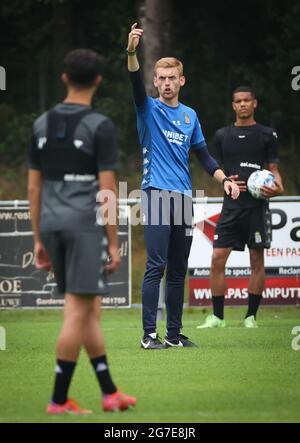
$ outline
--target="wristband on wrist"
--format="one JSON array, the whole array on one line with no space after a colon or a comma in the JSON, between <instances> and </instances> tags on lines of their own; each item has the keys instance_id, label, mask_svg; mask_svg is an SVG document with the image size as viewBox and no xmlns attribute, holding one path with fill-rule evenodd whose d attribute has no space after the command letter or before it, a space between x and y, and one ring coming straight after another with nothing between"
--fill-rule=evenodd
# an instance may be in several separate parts
<instances>
[{"instance_id":1,"label":"wristband on wrist","mask_svg":"<svg viewBox=\"0 0 300 443\"><path fill-rule=\"evenodd\" d=\"M223 187L226 181L232 182L232 180L230 178L226 177L222 180Z\"/></svg>"},{"instance_id":2,"label":"wristband on wrist","mask_svg":"<svg viewBox=\"0 0 300 443\"><path fill-rule=\"evenodd\" d=\"M126 48L126 52L128 56L134 56L136 53L136 49L135 49L131 51L127 49Z\"/></svg>"}]
</instances>

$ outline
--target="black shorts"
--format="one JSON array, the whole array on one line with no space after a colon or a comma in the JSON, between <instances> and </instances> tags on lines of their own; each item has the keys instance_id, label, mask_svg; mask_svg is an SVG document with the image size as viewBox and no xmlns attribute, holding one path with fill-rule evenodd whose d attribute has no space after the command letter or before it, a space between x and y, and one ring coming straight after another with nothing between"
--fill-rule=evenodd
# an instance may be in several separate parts
<instances>
[{"instance_id":1,"label":"black shorts","mask_svg":"<svg viewBox=\"0 0 300 443\"><path fill-rule=\"evenodd\" d=\"M238 209L222 209L221 215L216 228L213 246L215 248L234 248L232 250L243 251L246 244L249 249L255 249L270 248L272 234L271 227L271 216L268 205L267 203L257 207Z\"/></svg>"},{"instance_id":2,"label":"black shorts","mask_svg":"<svg viewBox=\"0 0 300 443\"><path fill-rule=\"evenodd\" d=\"M100 232L58 231L59 232L41 232L42 241L47 251L52 263L59 293L72 293L84 295L103 295L108 293L108 290L105 271L105 266L107 262L107 238Z\"/></svg>"}]
</instances>

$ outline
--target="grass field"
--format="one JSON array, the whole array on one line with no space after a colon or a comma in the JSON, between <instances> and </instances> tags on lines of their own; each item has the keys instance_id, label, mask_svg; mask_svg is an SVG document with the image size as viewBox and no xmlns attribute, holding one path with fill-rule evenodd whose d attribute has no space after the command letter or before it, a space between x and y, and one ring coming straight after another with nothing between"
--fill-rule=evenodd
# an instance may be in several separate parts
<instances>
[{"instance_id":1,"label":"grass field","mask_svg":"<svg viewBox=\"0 0 300 443\"><path fill-rule=\"evenodd\" d=\"M206 313L199 309L187 309L184 314L184 333L200 345L198 349L170 349L159 351L145 351L139 348L140 335L140 311L136 309L128 310L104 310L103 322L111 371L116 382L124 391L137 396L138 404L135 409L121 413L105 414L99 408L99 392L95 377L86 355L82 352L79 365L76 370L70 393L85 407L93 409L95 413L87 418L73 416L59 417L47 417L44 412L52 390L54 371L54 353L55 341L60 328L62 313L58 311L0 311L0 326L5 327L7 336L7 350L0 352L0 422L76 422L129 423L264 422L300 422L300 351L291 350L292 328L300 325L300 308L262 308L259 317L259 330L248 330L242 327L244 309L237 308L226 310L227 328L220 330L196 330L196 326L204 320ZM160 322L160 334L164 335L164 322Z\"/></svg>"}]
</instances>

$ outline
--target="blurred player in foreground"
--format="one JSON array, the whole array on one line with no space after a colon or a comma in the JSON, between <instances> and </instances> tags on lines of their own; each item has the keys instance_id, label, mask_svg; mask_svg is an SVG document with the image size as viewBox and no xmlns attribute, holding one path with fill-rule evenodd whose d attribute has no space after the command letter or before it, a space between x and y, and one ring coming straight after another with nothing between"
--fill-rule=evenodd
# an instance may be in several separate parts
<instances>
[{"instance_id":1,"label":"blurred player in foreground","mask_svg":"<svg viewBox=\"0 0 300 443\"><path fill-rule=\"evenodd\" d=\"M224 313L225 269L227 260L232 250L243 251L246 243L249 249L250 256L251 274L248 290L248 308L243 325L248 328L257 328L256 317L265 283L264 248L269 248L271 239L271 220L267 199L278 195L283 192L282 180L278 168L278 147L277 134L272 128L261 125L255 121L254 114L257 104L255 93L250 87L244 86L235 89L233 93L233 108L236 114L236 120L234 124L220 129L216 132L214 139L214 146L217 158L223 167L226 174L240 186L241 194L238 200L231 200L225 193L223 206L220 218L216 228L213 250L210 281L214 314L207 317L205 323L197 328L225 327ZM263 169L265 163L275 177L275 188L263 187L263 192L265 199L257 199L251 196L246 185L248 179L252 172Z\"/></svg>"},{"instance_id":2,"label":"blurred player in foreground","mask_svg":"<svg viewBox=\"0 0 300 443\"><path fill-rule=\"evenodd\" d=\"M137 116L139 138L142 150L143 164L142 191L142 210L144 217L144 232L147 251L147 261L142 290L143 320L144 334L141 341L142 349L162 349L168 347L191 347L196 345L181 333L184 296L184 282L187 269L187 263L192 241L192 187L189 169L189 151L193 151L199 160L203 168L223 186L225 193L235 200L239 194L239 187L227 178L217 163L209 154L196 112L178 101L180 89L185 85L182 62L170 57L158 60L154 68L154 84L160 96L156 99L147 96L141 76L136 50L143 32L135 22L129 34L127 50L130 78L132 83ZM167 329L163 344L156 331L156 322L159 294L159 286L166 267L166 295ZM159 204L156 199L159 190L161 199Z\"/></svg>"},{"instance_id":3,"label":"blurred player in foreground","mask_svg":"<svg viewBox=\"0 0 300 443\"><path fill-rule=\"evenodd\" d=\"M122 410L135 405L136 399L125 394L118 390L111 377L106 356L103 336L99 324L101 301L101 295L107 294L106 273L116 271L120 263L116 225L96 223L96 195L98 190L110 190L116 195L115 170L117 166L117 149L115 129L111 121L105 116L94 111L91 107L92 98L101 82L103 61L100 55L87 49L80 49L69 52L65 58L62 79L67 89L67 95L64 101L39 117L34 124L29 163L28 192L34 238L34 247L36 266L48 270L53 268L60 293L65 293L64 321L57 343L57 356L55 382L52 399L47 408L48 414L64 414L68 413L87 414L91 411L80 408L76 401L68 398L68 391L81 347L85 348L95 372L103 395L102 405L103 411ZM107 265L108 252L110 261Z\"/></svg>"}]
</instances>

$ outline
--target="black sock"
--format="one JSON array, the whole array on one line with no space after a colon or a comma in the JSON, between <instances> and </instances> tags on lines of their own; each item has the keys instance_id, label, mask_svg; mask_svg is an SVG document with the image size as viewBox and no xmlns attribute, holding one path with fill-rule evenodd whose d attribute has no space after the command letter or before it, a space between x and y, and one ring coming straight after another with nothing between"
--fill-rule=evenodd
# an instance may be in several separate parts
<instances>
[{"instance_id":1,"label":"black sock","mask_svg":"<svg viewBox=\"0 0 300 443\"><path fill-rule=\"evenodd\" d=\"M213 295L212 297L213 309L213 314L222 320L224 319L224 302L225 296L223 295L219 296L217 295Z\"/></svg>"},{"instance_id":2,"label":"black sock","mask_svg":"<svg viewBox=\"0 0 300 443\"><path fill-rule=\"evenodd\" d=\"M260 304L262 297L262 295L260 294L255 294L249 293L248 300L248 310L246 314L245 318L249 317L253 315L256 319L256 314Z\"/></svg>"},{"instance_id":3,"label":"black sock","mask_svg":"<svg viewBox=\"0 0 300 443\"><path fill-rule=\"evenodd\" d=\"M62 405L67 401L67 395L71 380L76 364L76 362L65 361L57 359L57 364L55 370L56 373L54 389L52 400L54 403Z\"/></svg>"},{"instance_id":4,"label":"black sock","mask_svg":"<svg viewBox=\"0 0 300 443\"><path fill-rule=\"evenodd\" d=\"M91 363L93 366L96 373L97 378L99 382L101 390L103 394L112 394L114 393L118 390L112 380L109 370L106 355L104 355L99 357L91 359Z\"/></svg>"}]
</instances>

